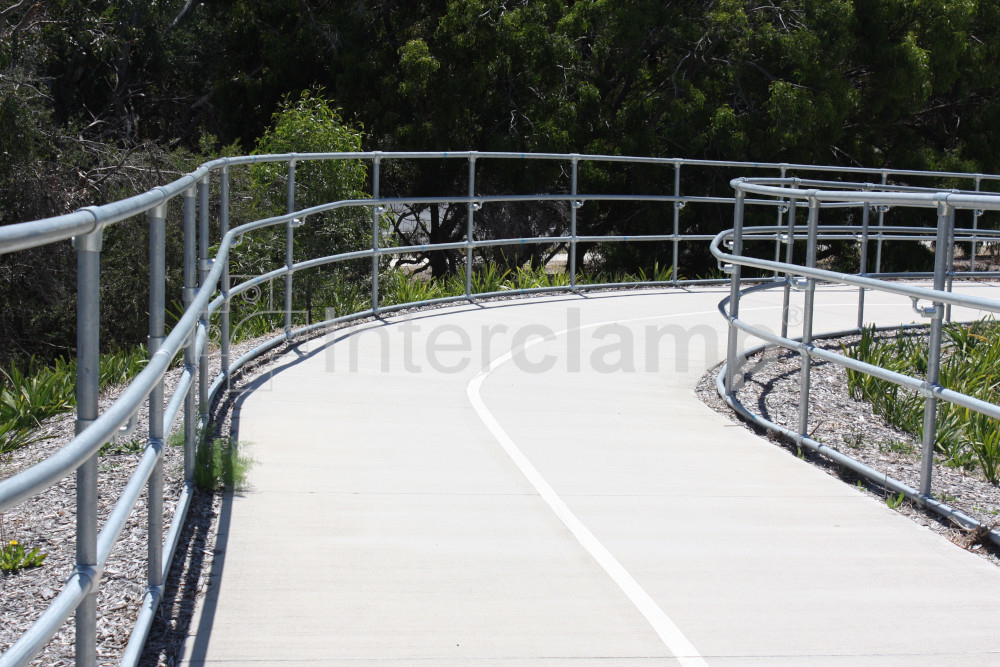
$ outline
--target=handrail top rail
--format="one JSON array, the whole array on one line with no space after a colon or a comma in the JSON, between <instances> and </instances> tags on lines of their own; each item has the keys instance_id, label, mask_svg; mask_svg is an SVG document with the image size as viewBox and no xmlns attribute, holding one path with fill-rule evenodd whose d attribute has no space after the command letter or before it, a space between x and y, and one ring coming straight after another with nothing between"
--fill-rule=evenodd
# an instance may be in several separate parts
<instances>
[{"instance_id":1,"label":"handrail top rail","mask_svg":"<svg viewBox=\"0 0 1000 667\"><path fill-rule=\"evenodd\" d=\"M912 285L902 282L891 281L854 274L849 274L774 260L769 260L725 252L720 246L736 232L733 228L718 233L710 243L710 251L718 260L739 265L809 278L823 282L838 283L919 299L951 305L980 309L1000 314L1000 302L991 299ZM755 230L781 229L772 225L771 227L746 227L743 231L745 236Z\"/></svg>"},{"instance_id":2,"label":"handrail top rail","mask_svg":"<svg viewBox=\"0 0 1000 667\"><path fill-rule=\"evenodd\" d=\"M883 179L890 175L928 177L974 179L977 183L983 180L1000 180L1000 175L960 172L946 172L774 162L727 161L699 159L566 153L467 151L434 151L314 153L290 153L223 157L204 163L195 170L166 185L156 186L139 195L102 205L85 207L70 213L37 220L0 226L0 254L36 247L96 232L107 226L142 213L188 191L212 172L234 166L281 162L316 160L444 159L517 159L560 160L670 165L675 167L690 166L793 170L882 175Z\"/></svg>"},{"instance_id":3,"label":"handrail top rail","mask_svg":"<svg viewBox=\"0 0 1000 667\"><path fill-rule=\"evenodd\" d=\"M1000 210L1000 193L895 186L887 184L823 182L810 181L794 178L750 178L743 177L730 180L730 185L739 193L789 199L796 199L820 202L845 202L935 208L943 204L955 208L973 208L979 210ZM799 187L803 185L838 185L839 189L820 189L816 187Z\"/></svg>"}]
</instances>

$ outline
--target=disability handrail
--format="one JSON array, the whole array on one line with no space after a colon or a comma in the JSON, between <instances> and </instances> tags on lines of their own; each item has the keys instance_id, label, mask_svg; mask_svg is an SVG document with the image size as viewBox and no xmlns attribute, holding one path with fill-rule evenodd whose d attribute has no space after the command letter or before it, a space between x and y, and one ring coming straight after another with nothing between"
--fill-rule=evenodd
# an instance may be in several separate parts
<instances>
[{"instance_id":1,"label":"disability handrail","mask_svg":"<svg viewBox=\"0 0 1000 667\"><path fill-rule=\"evenodd\" d=\"M235 371L257 356L285 342L342 322L419 305L485 298L502 294L591 289L630 285L676 285L721 282L716 279L684 279L679 276L679 243L712 241L713 253L730 236L681 232L679 215L682 207L739 202L771 207L777 211L778 226L758 229L759 236L774 243L775 255L795 240L781 223L792 219L803 198L793 186L833 184L837 181L781 179L791 172L880 177L881 184L863 186L886 192L866 192L864 199L813 198L817 207L869 207L875 195L895 198L889 178L963 179L978 189L983 181L1000 181L996 175L751 162L549 153L449 152L374 152L255 155L215 159L170 183L129 198L51 218L0 227L0 255L74 238L82 286L78 298L78 436L48 459L0 483L0 512L24 501L76 470L78 479L77 564L62 591L30 629L0 659L0 666L27 664L75 610L77 615L77 665L94 665L96 634L95 599L104 565L144 485L148 485L149 543L149 583L122 664L136 663L154 616L194 489L194 450L198 429L207 425L210 404ZM99 415L97 405L99 266L103 228L145 214L150 228L150 361L109 409ZM291 293L296 272L351 259L372 260L371 307L298 328L292 328ZM471 285L473 252L480 248L523 244L568 245L570 284L475 294ZM465 252L466 281L464 294L415 303L384 305L379 300L379 259L385 256L447 249ZM576 249L578 242L670 242L672 246L671 280L581 285L576 282ZM96 453L148 398L150 406L149 442L122 495L98 534L96 519ZM285 278L284 331L230 364L229 305L232 297L262 282ZM465 239L433 244L383 247L379 244L378 215L392 206L467 205L468 217ZM460 159L469 163L468 196L379 197L379 165L388 160ZM372 246L293 262L294 228L313 215L356 206L373 211ZM229 173L234 167L280 162L287 165L288 206L285 214L229 227ZM315 160L362 160L371 164L372 197L296 208L295 164ZM480 206L509 202L564 203L569 211L568 232L542 237L484 239L474 237L473 219ZM567 163L571 183L564 193L476 194L475 180L477 160L554 160ZM579 235L576 211L590 201L627 201L669 205L673 211L661 233L634 235ZM616 194L578 191L577 168L586 162L654 165L673 170L662 182L673 185L672 193ZM287 229L286 265L230 286L229 261L238 239L250 231L282 225ZM168 201L183 199L184 253L184 312L168 336L165 327L165 227ZM164 439L178 416L184 415L184 484L165 540L162 522L162 467ZM748 172L777 172L779 177L742 182L748 190L737 195L683 194L680 171L692 167L728 168ZM220 372L213 378L208 377L208 328L215 314L221 322ZM209 258L210 181L218 179L219 246L214 258ZM898 238L921 239L924 232L916 228L896 228L878 224L869 228L879 242ZM184 364L178 385L171 397L164 397L163 376L183 349ZM855 238L855 227L830 227L823 238ZM960 234L958 241L975 243L992 237L989 231L974 230ZM763 260L755 266L778 275L792 272L785 264ZM754 259L717 255L734 265ZM822 279L819 268L805 275ZM747 191L762 197L747 201Z\"/></svg>"},{"instance_id":2,"label":"disability handrail","mask_svg":"<svg viewBox=\"0 0 1000 667\"><path fill-rule=\"evenodd\" d=\"M1000 240L998 230L955 229L955 210L970 209L979 217L984 210L1000 211L1000 194L906 188L869 191L870 184L824 184L825 189L810 187L798 179L771 179L741 178L730 182L735 191L734 228L719 233L710 244L712 254L731 268L731 294L718 305L729 326L729 342L726 361L717 376L717 390L726 403L745 418L814 451L889 489L969 528L982 528L979 521L935 499L931 492L937 401L944 400L1000 420L1000 405L944 387L939 383L943 323L955 305L1000 314L1000 300L952 293L954 245L962 241ZM922 395L925 400L919 491L812 438L808 429L811 359L818 359L883 379ZM937 223L934 228L935 262L932 288L871 277L863 273L868 259L862 251L860 274L849 274L816 268L816 247L820 238L819 215L824 203L862 203L864 224L839 228L866 240L870 230L867 225L871 205L937 209ZM814 292L818 281L859 287L859 311L857 327L825 336L861 332L865 290L909 296L917 313L931 319L927 374L922 378L905 375L813 345ZM744 378L741 368L747 359L770 346L779 346L800 354L800 397L797 429L784 427L754 412L740 402L736 394ZM785 261L761 259L743 254L743 241L765 230L773 233L775 228L744 227L747 194L801 202L809 209L806 265L793 263L791 249L794 238L794 221L790 218L786 237L789 244ZM784 293L780 336L739 318L740 298L748 292L782 286ZM801 337L788 336L789 289L794 285L806 290ZM773 271L785 279L744 289L740 280L742 267ZM751 350L738 350L739 330L765 342ZM988 530L989 540L1000 545L1000 529Z\"/></svg>"},{"instance_id":3,"label":"disability handrail","mask_svg":"<svg viewBox=\"0 0 1000 667\"><path fill-rule=\"evenodd\" d=\"M884 179L890 176L906 176L987 180L1000 180L1000 176L978 173L847 167L793 163L703 160L692 159L580 154L492 152L474 151L401 152L385 153L375 151L346 153L292 153L218 158L206 163L194 171L164 186L158 186L145 193L104 205L84 208L72 213L36 221L9 225L0 227L0 254L34 247L97 231L106 226L142 213L181 194L212 172L234 166L301 160L344 160L385 158L400 159L432 159L451 158L573 160L685 166L700 166L790 170L881 175Z\"/></svg>"},{"instance_id":4,"label":"disability handrail","mask_svg":"<svg viewBox=\"0 0 1000 667\"><path fill-rule=\"evenodd\" d=\"M995 194L927 188L910 188L895 190L890 186L878 186L880 190L861 189L862 185L866 188L871 188L872 184L856 184L859 189L846 189L849 184L841 183L839 189L802 188L797 186L807 182L800 179L767 179L739 178L730 182L739 196L751 193L768 197L787 198L799 200L814 200L822 202L862 203L901 206L935 208L943 204L958 208L985 210L1000 210L1000 198ZM784 186L776 184L782 182L789 184Z\"/></svg>"}]
</instances>

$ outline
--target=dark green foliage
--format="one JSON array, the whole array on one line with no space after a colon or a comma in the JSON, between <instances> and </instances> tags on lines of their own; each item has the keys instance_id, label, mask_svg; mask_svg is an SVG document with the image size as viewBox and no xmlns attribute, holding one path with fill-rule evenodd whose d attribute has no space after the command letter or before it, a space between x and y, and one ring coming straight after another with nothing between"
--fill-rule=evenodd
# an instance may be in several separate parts
<instances>
[{"instance_id":1,"label":"dark green foliage","mask_svg":"<svg viewBox=\"0 0 1000 667\"><path fill-rule=\"evenodd\" d=\"M100 2L14 2L0 14L0 225L50 215L127 196L172 179L206 158L251 150L457 150L555 151L1000 172L1000 41L1000 8L982 0L799 0L764 4L733 0L635 0L630 2L549 0L417 0L413 2L285 0L186 3ZM0 258L0 364L31 355L48 361L73 351L74 257L67 243ZM135 219L106 231L101 339L106 346L133 346L145 337L145 287L133 278L146 261L145 221ZM578 229L583 234L658 234L673 229L671 206L602 203L579 209ZM479 239L566 232L570 213L566 206L485 206L474 218ZM383 164L384 195L465 195L467 172L458 162L423 161L419 165ZM564 164L478 163L477 193L569 192ZM672 192L670 170L586 163L580 169L580 192ZM305 273L295 287L296 308L314 317L324 306L361 290L363 266ZM234 222L281 207L281 178L265 170L254 175L234 171ZM431 243L461 239L468 224L464 205L396 212L420 224L400 242ZM301 253L364 243L367 225L334 213L296 232ZM580 243L579 255L598 250L608 271L629 271L669 263L670 244L630 244L598 249ZM371 188L361 171L330 176L347 179L335 188L308 185L319 165L302 168L300 205ZM726 196L735 170L684 167L682 193ZM549 250L539 245L483 251L476 256L509 270L545 264ZM681 210L681 232L713 233L732 224L728 206ZM681 275L706 276L716 265L703 244L681 244ZM315 113L336 129L328 142L320 130L298 138L279 132L276 117L291 127ZM178 225L168 225L168 299L179 299ZM427 255L436 278L463 269L463 254L445 250ZM264 239L239 261L281 263L280 248ZM892 270L899 252L886 250L884 268ZM886 219L892 224L911 224L894 210ZM352 287L321 294L330 281Z\"/></svg>"}]
</instances>

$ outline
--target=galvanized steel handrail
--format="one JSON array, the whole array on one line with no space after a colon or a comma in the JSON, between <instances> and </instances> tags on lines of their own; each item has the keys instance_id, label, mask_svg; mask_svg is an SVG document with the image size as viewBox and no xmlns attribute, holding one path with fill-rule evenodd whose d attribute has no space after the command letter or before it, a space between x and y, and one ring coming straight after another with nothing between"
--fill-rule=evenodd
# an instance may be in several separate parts
<instances>
[{"instance_id":1,"label":"galvanized steel handrail","mask_svg":"<svg viewBox=\"0 0 1000 667\"><path fill-rule=\"evenodd\" d=\"M879 176L884 190L889 177L966 179L978 189L983 181L1000 181L995 175L750 162L570 154L536 154L465 151L384 153L372 152L240 156L217 159L168 184L130 198L52 218L0 227L0 255L74 238L79 264L77 422L78 436L56 454L20 474L0 482L0 512L10 508L77 471L77 565L64 588L36 623L0 659L0 666L27 664L75 610L78 666L96 664L96 593L104 565L143 487L147 484L149 525L148 589L122 662L134 665L141 654L194 490L194 449L198 427L206 424L211 403L235 371L259 355L291 339L311 334L337 323L419 305L568 289L559 285L479 294L472 292L473 252L480 248L522 244L569 245L570 290L628 286L718 283L715 279L684 280L679 277L679 243L713 241L713 252L736 266L756 260L717 252L727 235L685 234L680 230L680 209L688 205L745 203L776 208L779 225L762 231L775 246L775 257L788 241L783 235L807 196L789 186L795 183L826 184L835 181L788 181L789 171ZM145 214L150 228L150 360L115 403L102 414L97 411L99 268L103 228ZM367 258L372 262L371 308L294 329L291 323L292 281L296 272L332 263ZM433 250L465 250L466 293L419 303L381 305L379 299L379 258ZM578 286L575 248L579 242L672 242L671 280ZM148 398L150 409L150 440L125 490L99 533L96 521L96 453ZM285 332L229 363L229 304L232 297L263 281L285 278ZM464 241L400 247L379 247L379 214L391 206L467 205L468 217ZM311 216L352 206L372 208L372 247L293 262L294 226ZM468 196L380 197L380 165L386 160L460 159L468 162ZM475 239L473 218L481 206L503 202L565 203L569 211L569 234L548 237ZM287 170L287 213L229 228L230 169L259 163L285 163ZM372 198L337 201L302 209L296 208L296 163L314 160L364 160L371 164ZM509 160L555 160L569 164L569 193L476 195L476 161ZM577 228L577 209L593 201L639 201L673 206L665 233L609 236L580 235ZM673 194L644 193L629 195L578 192L578 165L582 162L645 164L672 169ZM286 264L231 287L228 259L239 237L254 230L282 225L286 227ZM168 201L183 200L184 250L184 313L168 335L165 329L165 228ZM781 178L742 182L747 189L733 197L682 194L681 170L690 166L778 172ZM184 484L166 539L162 529L162 454L165 435L183 414ZM208 327L216 313L222 322L221 369L215 379L208 377ZM214 259L209 257L210 179L218 179L219 247ZM873 192L860 199L822 199L822 191L811 189L813 208L869 206ZM179 384L169 399L163 395L163 376L183 350L184 365ZM882 240L920 235L919 230L878 225L868 228ZM792 271L785 263L763 261L754 266L777 273ZM957 239L974 244L991 236L975 228ZM811 267L799 275L826 280L835 277ZM831 229L830 238L848 238L854 228ZM967 195L958 193L944 198L946 205L959 205ZM912 201L898 193L881 195L886 202ZM760 199L746 200L747 191L761 195ZM873 280L836 274L836 279ZM931 295L945 303L952 296ZM935 396L948 396L934 387ZM910 294L904 285L896 292Z\"/></svg>"},{"instance_id":2,"label":"galvanized steel handrail","mask_svg":"<svg viewBox=\"0 0 1000 667\"><path fill-rule=\"evenodd\" d=\"M88 234L125 219L138 215L179 195L211 173L235 166L301 160L370 160L382 157L396 159L506 159L565 160L682 166L724 167L748 169L796 170L835 173L882 175L885 180L890 176L948 178L1000 181L1000 176L980 173L946 172L930 172L915 170L881 169L765 162L725 161L582 154L482 152L478 151L440 152L405 152L383 153L376 151L347 153L293 153L220 158L206 163L194 171L165 186L158 186L146 193L102 206L87 207L72 213L41 220L0 227L0 254L16 251Z\"/></svg>"},{"instance_id":3,"label":"galvanized steel handrail","mask_svg":"<svg viewBox=\"0 0 1000 667\"><path fill-rule=\"evenodd\" d=\"M744 417L830 459L877 483L969 528L980 528L977 520L933 498L931 491L937 400L944 400L1000 420L1000 406L944 387L939 382L943 323L953 305L1000 313L1000 300L953 293L950 284L956 274L952 265L954 244L1000 238L996 230L955 229L955 210L972 209L978 218L984 210L1000 211L1000 195L973 192L937 191L915 188L870 190L871 184L838 184L840 189L803 188L800 179L768 179L742 178L731 181L735 191L734 228L720 233L711 242L712 255L732 268L730 295L719 303L719 311L729 324L728 356L717 377L717 390L726 403ZM879 378L918 393L925 398L919 491L885 475L812 438L808 429L811 363L814 358ZM932 288L886 280L863 273L866 262L863 252L860 274L848 274L816 268L816 246L820 238L819 214L825 203L863 204L866 222L871 205L937 209L937 225L924 231L924 238L935 242L935 264ZM812 328L815 287L820 282L859 287L858 327L824 336L838 336L862 331L865 290L908 296L917 312L931 319L927 376L918 379L815 346ZM743 379L741 368L748 358L773 345L797 352L801 359L798 429L778 425L746 408L736 396ZM778 228L743 227L748 194L775 198L779 201L792 201L809 208L806 265L792 263L791 246L795 241L794 221L790 219L785 239L789 247L785 262L743 255L743 241L757 234L773 234ZM739 300L751 290L783 288L785 293L780 336L739 319ZM797 279L806 279L802 336L788 336L788 292ZM786 278L747 289L741 287L742 267L772 271ZM822 235L824 239L845 237L867 241L871 229L863 225L834 227L849 234ZM738 331L766 342L750 350L738 350ZM904 240L920 239L920 228L908 228ZM1000 530L991 529L988 539L1000 545ZM971 271L963 275L979 276L983 273ZM932 303L931 307L919 307L920 302Z\"/></svg>"}]
</instances>

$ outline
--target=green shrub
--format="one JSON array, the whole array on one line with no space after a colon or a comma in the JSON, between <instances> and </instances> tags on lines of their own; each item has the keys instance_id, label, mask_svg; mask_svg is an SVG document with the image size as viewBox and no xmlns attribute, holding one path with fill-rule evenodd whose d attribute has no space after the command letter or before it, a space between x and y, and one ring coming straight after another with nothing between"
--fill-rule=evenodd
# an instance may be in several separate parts
<instances>
[{"instance_id":1,"label":"green shrub","mask_svg":"<svg viewBox=\"0 0 1000 667\"><path fill-rule=\"evenodd\" d=\"M990 318L967 325L950 324L945 327L939 381L942 386L994 404L1000 403L1000 325ZM978 467L987 479L995 484L1000 482L1000 425L997 420L945 401L938 401L936 420L935 447L949 465L970 469ZM849 389L854 398L869 401L875 412L885 418L887 422L918 437L922 437L924 397L885 380L847 369ZM926 375L928 363L928 344L926 335L909 335L901 332L893 338L878 337L873 326L864 329L859 343L844 351L849 356L864 362L918 378Z\"/></svg>"}]
</instances>

